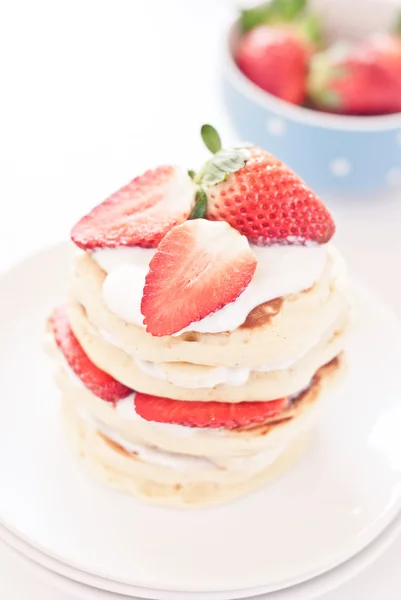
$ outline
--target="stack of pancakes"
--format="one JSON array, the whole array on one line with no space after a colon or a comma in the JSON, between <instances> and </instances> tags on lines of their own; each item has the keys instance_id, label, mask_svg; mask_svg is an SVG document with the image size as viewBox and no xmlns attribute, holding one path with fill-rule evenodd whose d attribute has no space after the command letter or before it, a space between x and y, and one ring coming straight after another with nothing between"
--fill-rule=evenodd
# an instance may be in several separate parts
<instances>
[{"instance_id":1,"label":"stack of pancakes","mask_svg":"<svg viewBox=\"0 0 401 600\"><path fill-rule=\"evenodd\" d=\"M56 379L62 393L63 415L68 436L80 457L110 485L152 502L177 506L201 506L231 499L258 487L282 471L298 456L314 425L318 400L340 370L341 358L348 321L348 304L345 290L343 261L331 245L327 245L325 267L318 281L311 287L297 294L277 298L258 306L249 313L241 326L233 331L214 333L185 332L177 335L157 337L147 333L144 327L125 321L107 307L103 299L102 288L106 275L91 252L80 252L75 256L67 313L72 331L86 355L93 364L133 391L116 403L107 402L96 395L76 376L55 342L51 321L48 330L49 347L57 363ZM150 421L139 416L135 410L135 392L186 402L208 402L239 403L287 399L281 411L260 423L234 428L195 427Z\"/></svg>"}]
</instances>

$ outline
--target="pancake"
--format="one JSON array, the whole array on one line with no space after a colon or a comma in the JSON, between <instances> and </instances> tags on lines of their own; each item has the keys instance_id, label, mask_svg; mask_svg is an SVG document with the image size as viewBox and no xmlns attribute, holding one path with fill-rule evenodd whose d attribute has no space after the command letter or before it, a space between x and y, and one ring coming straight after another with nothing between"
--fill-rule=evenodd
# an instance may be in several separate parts
<instances>
[{"instance_id":1,"label":"pancake","mask_svg":"<svg viewBox=\"0 0 401 600\"><path fill-rule=\"evenodd\" d=\"M147 503L178 508L199 508L230 501L259 488L278 477L292 466L302 455L307 446L308 436L301 436L293 442L274 464L242 481L233 482L213 480L182 482L178 479L176 483L161 482L152 479L146 468L146 464L138 465L139 461L133 456L129 456L119 448L105 440L95 429L90 427L84 420L80 419L74 406L66 403L63 406L63 423L67 438L72 448L91 473L103 483L121 492L128 494Z\"/></svg>"},{"instance_id":2,"label":"pancake","mask_svg":"<svg viewBox=\"0 0 401 600\"><path fill-rule=\"evenodd\" d=\"M184 453L172 455L180 459L185 455L185 464L175 468L170 464L156 463L132 449L126 441L118 442L105 435L103 425L90 418L75 399L69 398L64 387L63 396L63 418L67 437L78 455L91 470L105 482L121 491L155 503L173 506L202 506L227 501L258 488L287 470L300 455L313 428L314 420L311 416L325 389L339 372L341 362L338 358L318 371L309 389L300 394L293 406L276 421L268 424L222 432L221 441L242 438L243 446L248 452L239 460L235 456L226 459L215 456L193 456ZM255 454L250 454L250 444L252 440L265 441L263 452L259 446ZM193 449L194 438L186 438L186 445ZM263 465L263 459L268 453L267 465ZM163 456L166 451L163 447Z\"/></svg>"},{"instance_id":3,"label":"pancake","mask_svg":"<svg viewBox=\"0 0 401 600\"><path fill-rule=\"evenodd\" d=\"M49 335L47 341L48 349L56 360L56 380L64 399L75 403L82 412L104 425L127 441L162 448L167 451L198 456L217 457L246 456L280 446L292 436L292 429L300 428L301 417L308 421L322 389L331 384L341 370L339 357L323 367L316 373L306 391L299 393L288 409L272 418L263 425L233 430L183 427L174 425L149 422L139 417L135 412L133 399L121 400L116 405L103 401L86 388L70 369Z\"/></svg>"},{"instance_id":4,"label":"pancake","mask_svg":"<svg viewBox=\"0 0 401 600\"><path fill-rule=\"evenodd\" d=\"M346 305L335 321L324 333L319 342L289 368L265 372L251 371L246 382L241 385L220 385L212 387L192 387L194 381L198 378L207 376L207 372L213 372L214 367L184 363L159 363L161 372L173 379L192 384L188 388L152 377L141 370L137 361L122 350L104 340L96 329L89 321L82 307L71 304L68 309L71 327L85 352L94 364L111 375L120 382L137 391L178 400L199 401L241 402L245 400L271 400L293 394L307 386L315 373L320 367L329 362L343 350L348 322L348 306Z\"/></svg>"},{"instance_id":5,"label":"pancake","mask_svg":"<svg viewBox=\"0 0 401 600\"><path fill-rule=\"evenodd\" d=\"M102 299L102 286L106 275L88 252L76 255L70 293L70 308L80 304L84 309L88 319L98 331L131 356L143 360L157 362L188 362L196 364L234 367L239 366L257 366L272 362L284 362L301 356L318 342L323 334L335 321L343 310L345 301L342 259L334 249L330 247L326 266L319 281L311 288L301 293L274 300L258 307L247 318L242 326L231 332L209 334L188 332L175 336L155 337L147 333L143 327L126 322L107 309Z\"/></svg>"}]
</instances>

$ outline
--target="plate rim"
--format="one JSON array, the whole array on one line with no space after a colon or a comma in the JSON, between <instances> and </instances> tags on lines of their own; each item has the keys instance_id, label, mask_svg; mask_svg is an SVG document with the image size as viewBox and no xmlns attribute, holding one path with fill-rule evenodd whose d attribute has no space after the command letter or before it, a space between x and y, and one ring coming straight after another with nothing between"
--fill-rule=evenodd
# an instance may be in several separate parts
<instances>
[{"instance_id":1,"label":"plate rim","mask_svg":"<svg viewBox=\"0 0 401 600\"><path fill-rule=\"evenodd\" d=\"M393 522L369 545L348 560L329 571L296 585L271 592L265 592L263 587L240 590L241 596L224 596L220 593L198 592L178 592L174 592L149 588L142 588L116 582L111 582L117 585L116 590L104 588L84 580L74 578L62 570L66 567L74 572L78 571L95 579L103 579L65 565L18 538L4 526L0 524L0 541L20 555L21 560L31 561L33 570L37 567L57 576L63 583L67 580L77 586L82 586L107 594L104 600L115 600L122 596L126 596L143 600L179 600L183 594L186 600L241 600L267 594L269 600L313 600L341 587L368 569L392 547L401 536L401 513ZM53 569L49 565L56 563L60 570ZM24 554L27 547L32 555ZM140 595L146 589L149 595ZM127 587L123 589L117 590L121 585ZM43 556L48 564L40 560Z\"/></svg>"},{"instance_id":2,"label":"plate rim","mask_svg":"<svg viewBox=\"0 0 401 600\"><path fill-rule=\"evenodd\" d=\"M341 560L337 557L327 562L324 568L312 569L300 576L285 580L281 585L273 584L266 586L258 581L247 590L262 587L271 592L297 585L323 575L346 562L370 545L396 518L401 508L401 497L396 503L369 526L368 530L364 532L363 541L348 547L347 553L342 555ZM68 241L54 244L50 244L34 253L29 254L24 258L0 273L0 287L9 276L16 275L16 271L25 268L29 262L42 260L50 253L63 253L66 258L72 246ZM357 286L364 297L368 296L370 301L381 305L381 309L388 313L389 317L396 322L401 335L401 321L392 308L374 291L364 284L358 282ZM205 586L200 592L197 586L189 589L178 586L171 588L171 592L186 593L204 593L216 591L216 587ZM15 530L15 535L23 540L28 544L46 555L51 556L47 551L21 532ZM79 565L72 562L66 563L61 556L54 554L52 558L82 572L86 572ZM95 571L90 572L93 576L112 581L116 581L110 577ZM240 588L218 587L220 592L234 592ZM119 583L135 587L130 581L119 579ZM148 583L136 583L137 587L148 587ZM3 523L10 531L15 529L8 524ZM161 590L161 587L149 589ZM0 516L0 524L4 522Z\"/></svg>"}]
</instances>

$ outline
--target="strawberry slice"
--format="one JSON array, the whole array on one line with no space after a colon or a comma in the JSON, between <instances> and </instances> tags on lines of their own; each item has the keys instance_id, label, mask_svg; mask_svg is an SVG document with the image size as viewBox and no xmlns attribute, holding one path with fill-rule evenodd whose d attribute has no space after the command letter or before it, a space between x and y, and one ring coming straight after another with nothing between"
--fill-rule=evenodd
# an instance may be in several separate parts
<instances>
[{"instance_id":1,"label":"strawberry slice","mask_svg":"<svg viewBox=\"0 0 401 600\"><path fill-rule=\"evenodd\" d=\"M68 364L75 374L92 393L103 400L114 403L130 395L132 390L119 382L93 364L83 350L72 330L69 323L65 307L61 306L54 311L50 319L56 343L63 354Z\"/></svg>"},{"instance_id":2,"label":"strawberry slice","mask_svg":"<svg viewBox=\"0 0 401 600\"><path fill-rule=\"evenodd\" d=\"M288 406L288 402L286 398L265 402L252 402L228 403L213 401L208 402L190 401L180 401L148 395L138 392L135 397L135 408L138 415L148 421L203 428L219 428L232 429L265 422L269 418L276 416Z\"/></svg>"},{"instance_id":3,"label":"strawberry slice","mask_svg":"<svg viewBox=\"0 0 401 600\"><path fill-rule=\"evenodd\" d=\"M156 247L169 230L174 226L185 221L189 216L194 205L197 188L185 170L172 166L160 166L137 177L87 214L72 228L71 237L74 243L80 247L87 250L98 248L125 246Z\"/></svg>"},{"instance_id":4,"label":"strawberry slice","mask_svg":"<svg viewBox=\"0 0 401 600\"><path fill-rule=\"evenodd\" d=\"M255 272L257 261L246 239L226 223L212 223L202 219L190 220L172 229L161 242L155 255L151 261L146 279L141 307L147 331L155 336L171 335L178 332L192 323L200 320L235 300L249 284Z\"/></svg>"}]
</instances>

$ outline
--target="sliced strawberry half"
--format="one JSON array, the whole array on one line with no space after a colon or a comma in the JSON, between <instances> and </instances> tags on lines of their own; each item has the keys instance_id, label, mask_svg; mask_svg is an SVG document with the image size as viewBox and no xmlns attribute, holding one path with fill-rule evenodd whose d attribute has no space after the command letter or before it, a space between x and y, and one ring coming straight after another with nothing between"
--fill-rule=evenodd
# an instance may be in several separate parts
<instances>
[{"instance_id":1,"label":"sliced strawberry half","mask_svg":"<svg viewBox=\"0 0 401 600\"><path fill-rule=\"evenodd\" d=\"M197 188L185 170L172 166L160 166L137 177L87 214L72 228L71 237L74 243L80 247L88 250L97 248L127 246L156 247L169 230L176 225L185 221L189 216L194 205Z\"/></svg>"},{"instance_id":2,"label":"sliced strawberry half","mask_svg":"<svg viewBox=\"0 0 401 600\"><path fill-rule=\"evenodd\" d=\"M249 284L254 274L257 262L247 240L226 223L213 223L202 219L190 220L172 229L161 242L155 255L151 261L146 279L141 307L147 331L156 336L170 335L178 332L192 323L198 321L234 301Z\"/></svg>"},{"instance_id":3,"label":"sliced strawberry half","mask_svg":"<svg viewBox=\"0 0 401 600\"><path fill-rule=\"evenodd\" d=\"M50 319L56 343L63 354L68 364L75 374L92 393L103 400L114 403L121 399L130 395L132 390L119 382L93 364L85 353L74 334L69 323L65 307L61 306L54 311Z\"/></svg>"},{"instance_id":4,"label":"sliced strawberry half","mask_svg":"<svg viewBox=\"0 0 401 600\"><path fill-rule=\"evenodd\" d=\"M232 429L265 422L268 419L275 416L288 407L288 400L284 398L266 402L245 402L237 403L186 401L180 401L148 395L138 392L135 397L135 407L137 414L147 421L180 425L191 427L206 428L219 428Z\"/></svg>"}]
</instances>

